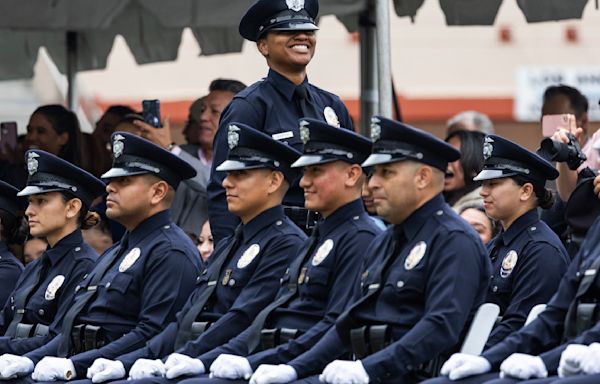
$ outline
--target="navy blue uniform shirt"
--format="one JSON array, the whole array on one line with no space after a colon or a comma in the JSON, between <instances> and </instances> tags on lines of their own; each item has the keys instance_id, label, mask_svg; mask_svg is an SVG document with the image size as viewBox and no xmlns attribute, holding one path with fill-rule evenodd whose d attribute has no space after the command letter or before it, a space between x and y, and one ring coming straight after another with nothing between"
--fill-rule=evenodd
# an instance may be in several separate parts
<instances>
[{"instance_id":1,"label":"navy blue uniform shirt","mask_svg":"<svg viewBox=\"0 0 600 384\"><path fill-rule=\"evenodd\" d=\"M45 258L50 263L45 276L30 293L25 305L25 312L21 322L25 324L40 324L49 326L49 335L56 335L60 330L62 318L74 295L76 287L81 281L84 275L93 269L98 258L97 252L83 241L81 230L77 229L57 242L53 248L49 246L40 258L28 264L20 278L15 289L4 306L0 319L2 323L2 334L6 331L14 316L14 301L19 292L26 289L36 282ZM0 353L23 354L43 345L50 338L40 337L34 337L22 339L13 339L3 336L0 340Z\"/></svg>"},{"instance_id":2,"label":"navy blue uniform shirt","mask_svg":"<svg viewBox=\"0 0 600 384\"><path fill-rule=\"evenodd\" d=\"M142 222L130 233L127 248L106 271L98 286L96 295L83 309L73 324L87 324L101 326L104 332L106 343L105 347L84 352L70 357L76 368L78 377L84 377L87 369L95 359L101 357L113 359L120 355L141 347L175 318L175 314L182 307L192 290L200 270L200 263L197 250L187 235L169 219L170 212L165 209ZM61 333L45 345L25 355L36 363L45 356L56 356L61 337L71 337ZM118 252L120 243L116 243L100 257L97 268L103 268L103 264L110 261L112 252ZM93 275L92 271L79 285L78 292L84 293ZM76 294L74 302L81 296Z\"/></svg>"},{"instance_id":3,"label":"navy blue uniform shirt","mask_svg":"<svg viewBox=\"0 0 600 384\"><path fill-rule=\"evenodd\" d=\"M484 299L490 271L489 259L476 233L446 204L440 194L418 209L402 224L406 238L402 244L399 252L382 275L379 292L360 305L350 304L346 313L361 325L387 324L391 331L392 343L380 351L370 355L361 360L372 382L389 381L402 382L404 376L442 353L453 349L459 341L463 329ZM347 336L351 330L335 326L311 349L289 363L301 377L321 372L327 363L341 356L345 349L340 332ZM367 254L366 266L355 291L354 302L367 294L369 286L374 283L375 272L390 251L394 228L390 228L372 242Z\"/></svg>"},{"instance_id":4,"label":"navy blue uniform shirt","mask_svg":"<svg viewBox=\"0 0 600 384\"><path fill-rule=\"evenodd\" d=\"M499 305L502 321L493 330L486 344L488 348L497 343L513 332L522 327L531 309L538 304L545 304L554 295L570 261L567 253L558 236L543 222L539 218L537 209L532 209L524 214L514 221L507 231L500 233L488 246L492 262L492 272L486 301Z\"/></svg>"},{"instance_id":5,"label":"navy blue uniform shirt","mask_svg":"<svg viewBox=\"0 0 600 384\"><path fill-rule=\"evenodd\" d=\"M382 231L370 219L363 206L362 199L358 199L339 208L319 224L318 243L311 255L304 264L305 271L295 296L287 304L275 309L267 318L264 328L284 328L301 330L303 334L296 339L277 347L262 351L249 357L250 364L255 369L261 364L276 364L285 363L309 349L319 340L333 324L348 302L355 279L363 263L365 251L372 239ZM247 338L250 333L246 330L227 344L199 356L206 368L222 353L245 355L252 351L247 351ZM289 277L287 275L282 279L278 297L287 294L288 290L287 286ZM303 257L307 243L300 251L298 255Z\"/></svg>"},{"instance_id":6,"label":"navy blue uniform shirt","mask_svg":"<svg viewBox=\"0 0 600 384\"><path fill-rule=\"evenodd\" d=\"M243 226L241 242L230 259L223 264L216 288L206 306L199 316L198 321L209 321L214 323L205 332L196 339L188 342L180 349L176 351L190 356L196 356L226 342L250 325L255 316L275 298L280 278L306 238L305 234L284 215L283 207L279 205L263 212ZM180 324L185 315L206 288L214 264L209 264L207 272L202 274L193 293L182 310L177 316L177 321L171 323L165 330L148 342L146 346L118 358L128 370L138 358L162 358L173 352ZM218 244L211 258L215 258L226 249L233 238L226 238Z\"/></svg>"},{"instance_id":7,"label":"navy blue uniform shirt","mask_svg":"<svg viewBox=\"0 0 600 384\"><path fill-rule=\"evenodd\" d=\"M227 126L233 122L241 122L272 136L276 139L287 143L296 149L302 151L302 143L299 132L298 119L303 117L294 102L293 97L295 85L285 77L273 70L269 70L268 76L250 86L237 94L223 112L213 143L213 162L209 184L207 189L209 202L208 207L212 233L215 241L219 241L232 233L239 220L228 211L222 182L225 176L225 172L218 172L214 169L226 159L228 147L227 140ZM308 98L322 114L312 117L325 121L324 112L326 107L332 108L339 120L340 126L352 130L352 121L345 106L337 96L312 85L306 77L304 83L307 87ZM302 190L298 187L297 182L289 189L283 204L304 207Z\"/></svg>"},{"instance_id":8,"label":"navy blue uniform shirt","mask_svg":"<svg viewBox=\"0 0 600 384\"><path fill-rule=\"evenodd\" d=\"M0 241L0 280L2 283L0 286L0 304L4 304L13 291L20 276L24 268L23 264L9 250L5 242Z\"/></svg>"}]
</instances>

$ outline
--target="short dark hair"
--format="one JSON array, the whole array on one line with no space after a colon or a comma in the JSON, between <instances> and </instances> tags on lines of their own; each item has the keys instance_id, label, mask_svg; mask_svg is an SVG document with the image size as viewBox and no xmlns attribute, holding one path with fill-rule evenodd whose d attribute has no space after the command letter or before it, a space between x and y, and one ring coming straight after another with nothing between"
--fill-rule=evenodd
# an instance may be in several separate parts
<instances>
[{"instance_id":1,"label":"short dark hair","mask_svg":"<svg viewBox=\"0 0 600 384\"><path fill-rule=\"evenodd\" d=\"M569 99L570 103L574 110L576 118L580 120L583 114L588 112L589 104L587 98L577 89L573 87L562 84L553 86L549 86L545 91L543 97L543 102L545 103L556 96L560 95L564 95Z\"/></svg>"},{"instance_id":2,"label":"short dark hair","mask_svg":"<svg viewBox=\"0 0 600 384\"><path fill-rule=\"evenodd\" d=\"M460 162L463 172L465 185L469 190L469 186L478 185L480 183L473 181L473 179L483 168L484 159L483 154L483 144L486 135L484 133L477 131L458 130L451 133L446 137L445 141L447 142L454 137L458 137L460 140L460 154L461 152Z\"/></svg>"},{"instance_id":3,"label":"short dark hair","mask_svg":"<svg viewBox=\"0 0 600 384\"><path fill-rule=\"evenodd\" d=\"M121 118L123 118L128 114L136 113L135 112L131 107L123 105L111 105L105 112L105 114L113 114L118 116Z\"/></svg>"},{"instance_id":4,"label":"short dark hair","mask_svg":"<svg viewBox=\"0 0 600 384\"><path fill-rule=\"evenodd\" d=\"M237 80L229 79L215 79L210 83L209 88L209 92L216 91L221 91L230 92L236 94L247 87L245 84Z\"/></svg>"},{"instance_id":5,"label":"short dark hair","mask_svg":"<svg viewBox=\"0 0 600 384\"><path fill-rule=\"evenodd\" d=\"M537 200L537 205L543 209L550 209L553 205L555 201L555 196L552 190L545 188L545 182L533 180L522 175L516 175L511 177L517 185L522 186L527 183L531 183L533 187Z\"/></svg>"}]
</instances>

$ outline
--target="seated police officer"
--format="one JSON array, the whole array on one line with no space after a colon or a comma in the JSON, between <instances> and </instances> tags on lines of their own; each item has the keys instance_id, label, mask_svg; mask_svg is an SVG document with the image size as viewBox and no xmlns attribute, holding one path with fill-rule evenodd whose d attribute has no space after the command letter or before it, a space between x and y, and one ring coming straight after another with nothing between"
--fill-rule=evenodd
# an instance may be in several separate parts
<instances>
[{"instance_id":1,"label":"seated police officer","mask_svg":"<svg viewBox=\"0 0 600 384\"><path fill-rule=\"evenodd\" d=\"M122 132L115 132L112 137L114 158L113 167L102 176L108 180L107 216L123 225L127 230L122 240L105 252L94 269L79 283L75 296L62 320L61 333L43 346L22 356L4 354L0 359L0 377L7 378L25 375L33 371L31 378L38 381L66 380L85 376L87 369L97 357L113 357L137 349L171 322L193 289L200 267L197 251L189 238L170 219L169 208L179 182L194 175L193 169L184 161L144 139Z\"/></svg>"},{"instance_id":2,"label":"seated police officer","mask_svg":"<svg viewBox=\"0 0 600 384\"><path fill-rule=\"evenodd\" d=\"M162 360L150 360L166 357L173 352L187 356L196 356L225 343L248 327L257 314L274 299L279 287L279 280L287 267L306 239L304 233L285 216L281 203L291 181L297 177L297 172L289 167L301 155L296 150L246 125L235 123L229 126L228 142L230 150L227 159L217 168L228 173L223 183L227 196L229 210L241 219L234 235L221 241L211 256L207 271L199 278L194 292L174 322L145 345L128 354L113 356L117 360L98 359L88 371L88 377L97 382L122 378L128 370L131 379L159 376L155 380L160 381L165 370Z\"/></svg>"},{"instance_id":3,"label":"seated police officer","mask_svg":"<svg viewBox=\"0 0 600 384\"><path fill-rule=\"evenodd\" d=\"M312 349L293 359L286 365L260 365L252 377L251 383L281 383L312 375L322 371L321 381L326 383L413 382L417 379L420 366L455 347L465 326L483 300L490 270L489 261L477 235L443 200L444 175L448 162L457 160L460 155L454 148L429 134L409 126L380 117L372 117L371 136L374 141L372 154L362 165L375 167L369 183L378 214L393 225L372 242L366 253L367 259L354 289L355 293L352 301L336 323ZM319 382L319 376L312 376L301 382ZM332 360L346 358L351 353L356 361Z\"/></svg>"},{"instance_id":4,"label":"seated police officer","mask_svg":"<svg viewBox=\"0 0 600 384\"><path fill-rule=\"evenodd\" d=\"M365 211L361 199L361 186L365 178L360 165L371 153L371 141L349 130L339 129L317 120L307 118L299 121L299 128L304 144L304 154L292 166L304 170L300 185L305 190L305 204L308 209L319 212L324 219L315 228L311 237L301 249L282 280L277 299L260 313L249 328L227 344L199 356L203 371L211 370L213 378L190 379L185 383L222 382L230 383L229 379L248 378L256 367L264 363L285 363L311 348L335 322L351 296L351 289L362 264L365 250L374 237L381 232ZM186 359L171 355L166 364L166 377L170 378L202 372L194 371Z\"/></svg>"},{"instance_id":5,"label":"seated police officer","mask_svg":"<svg viewBox=\"0 0 600 384\"><path fill-rule=\"evenodd\" d=\"M83 241L81 229L85 229L97 224L99 217L97 213L87 211L94 199L103 194L105 187L103 182L87 172L58 157L40 150L30 150L25 155L28 171L26 187L13 198L15 202L26 197L30 200L25 213L28 219L30 235L44 238L48 241L48 247L40 258L28 265L3 309L0 318L0 328L4 336L0 340L0 353L23 354L41 346L59 333L62 319L71 302L76 285L80 283L84 275L92 270L98 257L97 253Z\"/></svg>"},{"instance_id":6,"label":"seated police officer","mask_svg":"<svg viewBox=\"0 0 600 384\"><path fill-rule=\"evenodd\" d=\"M17 197L18 189L11 185L0 180L0 280L2 283L0 286L0 303L5 303L11 294L24 268L23 263L16 257L11 248L15 246L23 247L24 236L19 236L19 229L23 212L27 205L26 199Z\"/></svg>"}]
</instances>

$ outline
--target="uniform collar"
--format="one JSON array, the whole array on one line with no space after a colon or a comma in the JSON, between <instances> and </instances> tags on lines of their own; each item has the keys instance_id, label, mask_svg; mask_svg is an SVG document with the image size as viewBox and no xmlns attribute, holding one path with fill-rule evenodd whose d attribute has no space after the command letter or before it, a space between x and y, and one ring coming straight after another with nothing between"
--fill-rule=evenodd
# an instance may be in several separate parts
<instances>
[{"instance_id":1,"label":"uniform collar","mask_svg":"<svg viewBox=\"0 0 600 384\"><path fill-rule=\"evenodd\" d=\"M505 246L514 240L521 232L526 231L527 227L529 227L539 221L538 213L536 208L535 208L528 211L515 220L506 231L502 232L500 235Z\"/></svg>"},{"instance_id":2,"label":"uniform collar","mask_svg":"<svg viewBox=\"0 0 600 384\"><path fill-rule=\"evenodd\" d=\"M76 229L75 231L64 237L53 247L48 246L47 250L44 252L43 257L47 257L52 265L54 265L68 252L83 243L82 233L80 229Z\"/></svg>"},{"instance_id":3,"label":"uniform collar","mask_svg":"<svg viewBox=\"0 0 600 384\"><path fill-rule=\"evenodd\" d=\"M244 225L242 230L244 242L248 241L256 235L260 231L265 228L269 226L274 222L278 220L283 220L285 216L283 207L281 205L277 205L264 211L251 220L251 221Z\"/></svg>"},{"instance_id":4,"label":"uniform collar","mask_svg":"<svg viewBox=\"0 0 600 384\"><path fill-rule=\"evenodd\" d=\"M275 89L285 97L288 101L292 101L296 85L284 76L272 69L269 69L268 75L268 79L275 85ZM302 84L308 85L308 76L306 76ZM309 90L307 86L307 92L310 96Z\"/></svg>"},{"instance_id":5,"label":"uniform collar","mask_svg":"<svg viewBox=\"0 0 600 384\"><path fill-rule=\"evenodd\" d=\"M336 210L329 216L319 224L319 231L320 237L325 237L329 233L336 228L349 221L354 217L362 214L365 212L363 204L361 198L355 200L340 207Z\"/></svg>"},{"instance_id":6,"label":"uniform collar","mask_svg":"<svg viewBox=\"0 0 600 384\"><path fill-rule=\"evenodd\" d=\"M139 243L143 239L150 233L156 229L162 226L166 226L170 225L171 221L170 216L170 210L167 209L157 213L154 215L148 218L138 225L130 234L128 242L129 245L134 245Z\"/></svg>"},{"instance_id":7,"label":"uniform collar","mask_svg":"<svg viewBox=\"0 0 600 384\"><path fill-rule=\"evenodd\" d=\"M423 225L430 217L434 212L442 210L445 204L442 194L440 193L420 207L407 218L402 224L406 237L409 241L417 234Z\"/></svg>"}]
</instances>

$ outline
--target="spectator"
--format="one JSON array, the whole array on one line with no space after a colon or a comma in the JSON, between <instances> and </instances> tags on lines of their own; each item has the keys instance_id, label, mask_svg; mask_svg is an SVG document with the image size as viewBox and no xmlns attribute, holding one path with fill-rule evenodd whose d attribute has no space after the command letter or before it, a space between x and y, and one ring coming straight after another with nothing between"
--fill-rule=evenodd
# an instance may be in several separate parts
<instances>
[{"instance_id":1,"label":"spectator","mask_svg":"<svg viewBox=\"0 0 600 384\"><path fill-rule=\"evenodd\" d=\"M464 206L459 213L462 218L469 223L478 234L484 245L487 245L493 237L497 235L499 228L496 221L487 215L482 204L472 205Z\"/></svg>"},{"instance_id":2,"label":"spectator","mask_svg":"<svg viewBox=\"0 0 600 384\"><path fill-rule=\"evenodd\" d=\"M41 237L30 237L25 243L23 253L23 260L25 265L26 265L36 260L42 256L48 245L47 241Z\"/></svg>"},{"instance_id":3,"label":"spectator","mask_svg":"<svg viewBox=\"0 0 600 384\"><path fill-rule=\"evenodd\" d=\"M102 143L103 147L107 149L110 154L110 139L113 132L114 132L117 125L126 115L134 113L136 112L128 106L118 105L111 105L96 123L95 129L92 135L94 139Z\"/></svg>"},{"instance_id":4,"label":"spectator","mask_svg":"<svg viewBox=\"0 0 600 384\"><path fill-rule=\"evenodd\" d=\"M189 108L188 118L182 133L186 141L186 144L182 145L182 148L192 155L197 156L198 154L200 129L199 124L199 118L202 113L204 100L206 96L202 96L194 101Z\"/></svg>"},{"instance_id":5,"label":"spectator","mask_svg":"<svg viewBox=\"0 0 600 384\"><path fill-rule=\"evenodd\" d=\"M198 244L197 246L202 260L205 265L208 259L213 252L214 248L214 242L210 228L210 224L207 219L202 226L201 232L198 237Z\"/></svg>"},{"instance_id":6,"label":"spectator","mask_svg":"<svg viewBox=\"0 0 600 384\"><path fill-rule=\"evenodd\" d=\"M372 221L376 224L379 229L386 230L386 224L377 214L372 191L368 186L368 182L370 178L368 175L362 185L362 193L361 193L363 204L365 209Z\"/></svg>"},{"instance_id":7,"label":"spectator","mask_svg":"<svg viewBox=\"0 0 600 384\"><path fill-rule=\"evenodd\" d=\"M471 110L458 113L447 121L447 134L448 136L456 131L462 130L471 131L478 131L487 134L494 134L494 129L493 124L489 117L483 113Z\"/></svg>"},{"instance_id":8,"label":"spectator","mask_svg":"<svg viewBox=\"0 0 600 384\"><path fill-rule=\"evenodd\" d=\"M110 229L107 222L105 218L99 222L99 224L91 228L82 231L84 241L94 249L97 253L101 255L109 248L113 245L113 241Z\"/></svg>"}]
</instances>

